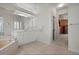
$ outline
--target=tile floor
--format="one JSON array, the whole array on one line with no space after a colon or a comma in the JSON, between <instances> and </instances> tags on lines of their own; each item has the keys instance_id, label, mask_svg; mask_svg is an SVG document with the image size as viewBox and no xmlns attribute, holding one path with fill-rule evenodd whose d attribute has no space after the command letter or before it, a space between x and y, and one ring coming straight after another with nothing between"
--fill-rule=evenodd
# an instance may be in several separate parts
<instances>
[{"instance_id":1,"label":"tile floor","mask_svg":"<svg viewBox=\"0 0 79 59\"><path fill-rule=\"evenodd\" d=\"M77 55L77 53L69 51L68 52L67 46L68 42L67 44L67 40L59 39L60 40L55 40L49 45L47 45L41 42L35 41L28 44L27 44L20 46L17 54L20 55Z\"/></svg>"}]
</instances>

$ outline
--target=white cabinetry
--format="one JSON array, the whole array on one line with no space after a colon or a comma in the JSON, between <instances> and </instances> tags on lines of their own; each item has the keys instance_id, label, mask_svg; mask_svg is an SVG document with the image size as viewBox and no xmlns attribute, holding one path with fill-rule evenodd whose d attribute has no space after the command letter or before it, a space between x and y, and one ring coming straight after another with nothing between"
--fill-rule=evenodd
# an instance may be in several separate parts
<instances>
[{"instance_id":1,"label":"white cabinetry","mask_svg":"<svg viewBox=\"0 0 79 59\"><path fill-rule=\"evenodd\" d=\"M37 33L36 31L26 31L28 32L23 31L19 31L18 30L17 35L18 44L21 45L29 43L33 41L35 41L37 36L36 37Z\"/></svg>"}]
</instances>

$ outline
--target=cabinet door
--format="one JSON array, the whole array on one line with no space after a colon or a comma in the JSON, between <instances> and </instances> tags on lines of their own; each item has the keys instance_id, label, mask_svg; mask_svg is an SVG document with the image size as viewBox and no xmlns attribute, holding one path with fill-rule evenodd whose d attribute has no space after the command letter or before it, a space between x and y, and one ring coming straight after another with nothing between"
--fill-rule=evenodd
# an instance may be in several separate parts
<instances>
[{"instance_id":1,"label":"cabinet door","mask_svg":"<svg viewBox=\"0 0 79 59\"><path fill-rule=\"evenodd\" d=\"M27 43L29 43L35 40L36 36L36 32L32 31L30 32L29 30L28 32L24 32L24 36L23 39L24 37L24 41L25 45Z\"/></svg>"},{"instance_id":2,"label":"cabinet door","mask_svg":"<svg viewBox=\"0 0 79 59\"><path fill-rule=\"evenodd\" d=\"M17 32L17 37L18 45L20 45L24 44L24 40L23 36L24 36L23 32L19 31L21 32Z\"/></svg>"}]
</instances>

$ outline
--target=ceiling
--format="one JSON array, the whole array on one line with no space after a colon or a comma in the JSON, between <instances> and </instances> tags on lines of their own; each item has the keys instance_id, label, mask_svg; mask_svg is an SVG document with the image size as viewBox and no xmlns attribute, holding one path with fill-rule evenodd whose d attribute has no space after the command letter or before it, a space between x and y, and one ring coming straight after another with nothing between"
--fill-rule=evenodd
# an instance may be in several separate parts
<instances>
[{"instance_id":1,"label":"ceiling","mask_svg":"<svg viewBox=\"0 0 79 59\"><path fill-rule=\"evenodd\" d=\"M50 7L60 9L62 8L57 8L57 6L61 3L0 3L0 7L2 7L12 11L17 10L18 10L27 14L28 16L28 14L33 15L34 15L34 13L26 9L31 8L33 8L30 10L34 11L32 10L36 11L37 8L38 10L38 6L42 6L41 7L45 5L46 7Z\"/></svg>"}]
</instances>

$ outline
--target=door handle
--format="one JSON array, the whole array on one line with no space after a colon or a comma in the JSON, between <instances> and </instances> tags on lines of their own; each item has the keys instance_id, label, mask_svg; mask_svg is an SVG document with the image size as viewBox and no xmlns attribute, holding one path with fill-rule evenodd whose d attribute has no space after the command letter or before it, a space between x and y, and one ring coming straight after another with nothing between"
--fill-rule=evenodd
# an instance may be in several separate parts
<instances>
[{"instance_id":1,"label":"door handle","mask_svg":"<svg viewBox=\"0 0 79 59\"><path fill-rule=\"evenodd\" d=\"M73 24L68 24L71 25L79 25L79 23L75 23Z\"/></svg>"}]
</instances>

